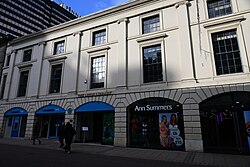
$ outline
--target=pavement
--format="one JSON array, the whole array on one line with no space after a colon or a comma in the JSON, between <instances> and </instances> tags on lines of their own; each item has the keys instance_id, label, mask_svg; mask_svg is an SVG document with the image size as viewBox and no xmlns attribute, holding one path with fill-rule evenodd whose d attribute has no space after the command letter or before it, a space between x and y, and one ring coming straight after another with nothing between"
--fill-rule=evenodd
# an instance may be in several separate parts
<instances>
[{"instance_id":1,"label":"pavement","mask_svg":"<svg viewBox=\"0 0 250 167\"><path fill-rule=\"evenodd\" d=\"M250 155L238 155L226 154L206 153L196 152L174 151L166 150L144 149L136 148L120 147L103 145L86 143L72 143L72 155L75 152L82 152L92 154L96 154L109 156L120 157L125 157L142 159L157 160L161 161L174 162L186 164L199 165L209 166L224 167L250 167ZM35 144L37 145L32 145L32 141L30 139L20 138L0 138L0 144L20 145L30 147L40 147L44 149L49 149L58 150L59 142L55 139L43 139L41 145Z\"/></svg>"}]
</instances>

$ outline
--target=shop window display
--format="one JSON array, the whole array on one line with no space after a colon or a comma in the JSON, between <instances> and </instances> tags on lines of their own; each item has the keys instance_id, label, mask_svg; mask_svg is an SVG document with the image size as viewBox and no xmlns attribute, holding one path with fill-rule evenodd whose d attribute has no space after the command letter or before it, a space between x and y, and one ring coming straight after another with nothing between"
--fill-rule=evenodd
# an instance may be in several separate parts
<instances>
[{"instance_id":1,"label":"shop window display","mask_svg":"<svg viewBox=\"0 0 250 167\"><path fill-rule=\"evenodd\" d=\"M178 103L168 99L158 98L147 98L149 99L144 99L136 102L132 104L128 107L129 115L129 146L133 147L154 148L166 149L175 150L184 150L184 133L183 126L182 105Z\"/></svg>"},{"instance_id":2,"label":"shop window display","mask_svg":"<svg viewBox=\"0 0 250 167\"><path fill-rule=\"evenodd\" d=\"M231 93L226 93L215 96L210 98L206 100L200 104L201 124L202 135L204 148L204 152L216 152L229 153L250 154L250 137L249 133L250 123L250 103L249 105L250 98L250 94L247 92L233 92Z\"/></svg>"}]
</instances>

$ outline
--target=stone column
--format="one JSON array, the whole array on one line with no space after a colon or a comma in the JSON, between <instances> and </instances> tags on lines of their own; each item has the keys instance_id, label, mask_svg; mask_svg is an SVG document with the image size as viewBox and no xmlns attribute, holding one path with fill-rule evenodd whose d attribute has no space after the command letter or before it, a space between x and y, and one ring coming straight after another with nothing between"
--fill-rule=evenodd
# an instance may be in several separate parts
<instances>
[{"instance_id":1,"label":"stone column","mask_svg":"<svg viewBox=\"0 0 250 167\"><path fill-rule=\"evenodd\" d=\"M127 18L125 18L117 21L119 29L118 38L118 46L119 54L117 55L118 57L118 74L117 83L118 81L117 87L126 87L127 85L127 53L128 55L127 46L127 23L129 22Z\"/></svg>"},{"instance_id":2,"label":"stone column","mask_svg":"<svg viewBox=\"0 0 250 167\"><path fill-rule=\"evenodd\" d=\"M193 54L192 39L190 27L190 19L188 7L191 5L189 1L188 1L181 2L175 5L177 12L178 25L179 29L178 31L179 33L179 48L177 48L179 51L182 58L182 63L181 61L182 69L182 80L185 82L190 82L195 81L195 74L194 61Z\"/></svg>"},{"instance_id":3,"label":"stone column","mask_svg":"<svg viewBox=\"0 0 250 167\"><path fill-rule=\"evenodd\" d=\"M4 124L5 126L4 121L4 107L0 106L0 137L4 136L4 129L5 127Z\"/></svg>"},{"instance_id":4,"label":"stone column","mask_svg":"<svg viewBox=\"0 0 250 167\"><path fill-rule=\"evenodd\" d=\"M16 58L17 50L13 50L11 53L10 63L9 68L8 75L6 83L5 91L4 95L4 99L8 99L7 100L10 98L10 94L12 82L14 72L15 66L15 62ZM7 93L6 91L7 89Z\"/></svg>"},{"instance_id":5,"label":"stone column","mask_svg":"<svg viewBox=\"0 0 250 167\"><path fill-rule=\"evenodd\" d=\"M37 91L36 96L39 97L40 90L40 86L42 74L43 62L44 53L46 44L46 42L41 42L37 44L39 45L38 46L41 52L40 51L41 55L39 56L37 56L37 60L39 65L38 64L37 69L39 69L39 70L35 72L39 73L38 78L39 76L37 86Z\"/></svg>"},{"instance_id":6,"label":"stone column","mask_svg":"<svg viewBox=\"0 0 250 167\"><path fill-rule=\"evenodd\" d=\"M117 146L126 147L127 143L127 114L126 109L123 105L123 107L116 107L115 112L115 123L114 128L115 133L114 138L114 146Z\"/></svg>"},{"instance_id":7,"label":"stone column","mask_svg":"<svg viewBox=\"0 0 250 167\"><path fill-rule=\"evenodd\" d=\"M30 139L32 139L33 131L33 127L35 119L35 113L34 109L31 109L28 114L27 121L26 125L25 138Z\"/></svg>"},{"instance_id":8,"label":"stone column","mask_svg":"<svg viewBox=\"0 0 250 167\"><path fill-rule=\"evenodd\" d=\"M200 98L195 91L195 89L189 89L187 90L183 90L183 93L180 102L184 102L183 107L184 130L185 136L185 145L186 151L194 151L203 152L203 145L201 129L200 117L199 108L199 103L201 100Z\"/></svg>"}]
</instances>

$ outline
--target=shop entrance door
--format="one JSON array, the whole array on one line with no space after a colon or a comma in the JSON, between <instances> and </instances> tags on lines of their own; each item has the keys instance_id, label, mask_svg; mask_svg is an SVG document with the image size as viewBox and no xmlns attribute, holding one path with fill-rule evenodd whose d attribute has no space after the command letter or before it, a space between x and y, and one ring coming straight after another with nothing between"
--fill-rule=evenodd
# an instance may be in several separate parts
<instances>
[{"instance_id":1,"label":"shop entrance door","mask_svg":"<svg viewBox=\"0 0 250 167\"><path fill-rule=\"evenodd\" d=\"M201 123L204 151L209 152L235 153L241 154L244 153L250 154L250 142L248 142L247 132L246 125L248 117L248 112L250 108L250 94L245 92L233 92L235 93L230 93L219 95L207 100L200 104Z\"/></svg>"},{"instance_id":2,"label":"shop entrance door","mask_svg":"<svg viewBox=\"0 0 250 167\"><path fill-rule=\"evenodd\" d=\"M13 120L12 127L11 137L18 137L19 136L19 132L21 120L21 116L13 116Z\"/></svg>"},{"instance_id":3,"label":"shop entrance door","mask_svg":"<svg viewBox=\"0 0 250 167\"><path fill-rule=\"evenodd\" d=\"M237 151L237 136L235 124L234 115L231 111L219 111L213 110L211 111L206 113L207 117L203 119L207 119L205 120L202 119L203 125L203 139L205 150L210 151L226 152Z\"/></svg>"},{"instance_id":4,"label":"shop entrance door","mask_svg":"<svg viewBox=\"0 0 250 167\"><path fill-rule=\"evenodd\" d=\"M58 128L63 121L64 123L64 115L46 115L42 117L42 128L41 137L48 138L57 138Z\"/></svg>"},{"instance_id":5,"label":"shop entrance door","mask_svg":"<svg viewBox=\"0 0 250 167\"><path fill-rule=\"evenodd\" d=\"M114 135L114 113L110 111L111 112L107 111L108 112L92 112L78 113L77 116L77 127L81 127L77 129L77 135L76 137L79 142L96 143L102 144L113 145ZM87 131L82 131L83 126L84 127L88 129Z\"/></svg>"},{"instance_id":6,"label":"shop entrance door","mask_svg":"<svg viewBox=\"0 0 250 167\"><path fill-rule=\"evenodd\" d=\"M59 137L57 135L58 131L58 127L62 124L63 121L64 123L64 116L60 116L59 115L55 116L51 116L50 119L50 123L49 128L50 126L49 133L49 138L55 138Z\"/></svg>"},{"instance_id":7,"label":"shop entrance door","mask_svg":"<svg viewBox=\"0 0 250 167\"><path fill-rule=\"evenodd\" d=\"M103 127L102 142L104 144L113 145L114 139L114 114L112 113L104 113L103 116Z\"/></svg>"}]
</instances>

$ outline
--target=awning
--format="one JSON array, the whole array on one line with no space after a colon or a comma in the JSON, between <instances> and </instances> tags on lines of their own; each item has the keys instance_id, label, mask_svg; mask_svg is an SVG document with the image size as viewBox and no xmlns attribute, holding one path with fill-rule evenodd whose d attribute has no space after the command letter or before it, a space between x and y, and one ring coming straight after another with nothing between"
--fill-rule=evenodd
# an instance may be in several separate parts
<instances>
[{"instance_id":1,"label":"awning","mask_svg":"<svg viewBox=\"0 0 250 167\"><path fill-rule=\"evenodd\" d=\"M17 107L15 108L13 108L7 111L7 113L6 111L4 115L7 116L13 116L16 115L14 116L19 115L28 115L28 113L25 109Z\"/></svg>"},{"instance_id":2,"label":"awning","mask_svg":"<svg viewBox=\"0 0 250 167\"><path fill-rule=\"evenodd\" d=\"M107 111L112 111L116 109L112 106L106 103L102 102L90 102L85 104L84 104L80 106L77 108L76 108L75 112L92 112Z\"/></svg>"},{"instance_id":3,"label":"awning","mask_svg":"<svg viewBox=\"0 0 250 167\"><path fill-rule=\"evenodd\" d=\"M65 109L64 109L61 107L54 105L49 105L44 107L43 107L36 111L36 114L40 115L44 115L59 114L63 114L65 113Z\"/></svg>"}]
</instances>

